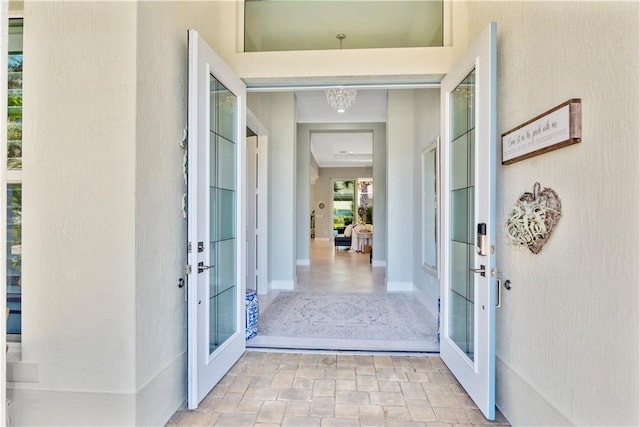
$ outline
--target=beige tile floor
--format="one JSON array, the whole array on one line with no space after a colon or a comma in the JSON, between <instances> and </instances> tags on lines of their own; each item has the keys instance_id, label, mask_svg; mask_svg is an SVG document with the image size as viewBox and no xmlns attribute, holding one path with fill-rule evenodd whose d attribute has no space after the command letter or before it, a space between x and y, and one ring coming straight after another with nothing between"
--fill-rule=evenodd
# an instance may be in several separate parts
<instances>
[{"instance_id":1,"label":"beige tile floor","mask_svg":"<svg viewBox=\"0 0 640 427\"><path fill-rule=\"evenodd\" d=\"M495 422L488 421L463 390L439 357L292 353L270 352L247 352L201 403L197 411L181 410L172 417L167 426L419 426L508 425L508 421L498 412Z\"/></svg>"}]
</instances>

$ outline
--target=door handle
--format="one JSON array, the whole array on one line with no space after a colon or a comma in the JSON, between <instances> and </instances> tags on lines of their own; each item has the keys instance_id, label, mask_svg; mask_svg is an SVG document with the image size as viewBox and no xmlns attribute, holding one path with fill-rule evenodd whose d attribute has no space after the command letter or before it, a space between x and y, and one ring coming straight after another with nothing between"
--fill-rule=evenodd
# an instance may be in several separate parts
<instances>
[{"instance_id":1,"label":"door handle","mask_svg":"<svg viewBox=\"0 0 640 427\"><path fill-rule=\"evenodd\" d=\"M198 265L198 273L201 273L214 267L213 265L209 266L205 266L204 263L205 262L199 262Z\"/></svg>"},{"instance_id":2,"label":"door handle","mask_svg":"<svg viewBox=\"0 0 640 427\"><path fill-rule=\"evenodd\" d=\"M474 273L478 273L483 277L487 276L486 275L486 270L485 265L481 265L479 269L470 269L470 271Z\"/></svg>"}]
</instances>

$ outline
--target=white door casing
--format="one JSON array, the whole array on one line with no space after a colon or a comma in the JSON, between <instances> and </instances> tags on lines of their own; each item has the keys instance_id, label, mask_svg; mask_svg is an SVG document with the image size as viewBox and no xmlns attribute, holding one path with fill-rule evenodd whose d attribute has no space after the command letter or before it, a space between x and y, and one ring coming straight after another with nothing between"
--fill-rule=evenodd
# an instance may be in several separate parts
<instances>
[{"instance_id":1,"label":"white door casing","mask_svg":"<svg viewBox=\"0 0 640 427\"><path fill-rule=\"evenodd\" d=\"M495 239L496 145L496 24L492 22L463 55L442 82L441 89L442 139L441 162L443 166L441 191L443 205L442 274L441 289L443 321L441 335L441 357L458 380L488 419L495 418L495 313L496 291ZM486 241L484 253L477 253L477 224L486 224ZM466 106L466 112L461 110L460 105ZM481 267L486 272L480 275Z\"/></svg>"},{"instance_id":2,"label":"white door casing","mask_svg":"<svg viewBox=\"0 0 640 427\"><path fill-rule=\"evenodd\" d=\"M245 189L245 145L246 89L244 84L194 30L189 30L188 171L188 239L189 243L187 275L188 291L188 407L193 410L244 352L245 348L245 272L245 214L246 210ZM225 120L226 131L231 137L215 131ZM220 282L234 282L223 291Z\"/></svg>"}]
</instances>

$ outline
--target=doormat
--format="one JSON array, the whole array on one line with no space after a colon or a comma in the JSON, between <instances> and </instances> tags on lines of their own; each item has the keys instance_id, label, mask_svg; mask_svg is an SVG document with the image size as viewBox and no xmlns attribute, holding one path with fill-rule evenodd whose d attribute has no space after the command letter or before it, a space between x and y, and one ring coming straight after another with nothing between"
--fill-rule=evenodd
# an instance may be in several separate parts
<instances>
[{"instance_id":1,"label":"doormat","mask_svg":"<svg viewBox=\"0 0 640 427\"><path fill-rule=\"evenodd\" d=\"M295 338L315 338L326 339L416 341L433 343L437 342L437 322L428 310L410 293L371 294L357 293L327 293L281 292L260 316L258 328L258 336L271 336Z\"/></svg>"}]
</instances>

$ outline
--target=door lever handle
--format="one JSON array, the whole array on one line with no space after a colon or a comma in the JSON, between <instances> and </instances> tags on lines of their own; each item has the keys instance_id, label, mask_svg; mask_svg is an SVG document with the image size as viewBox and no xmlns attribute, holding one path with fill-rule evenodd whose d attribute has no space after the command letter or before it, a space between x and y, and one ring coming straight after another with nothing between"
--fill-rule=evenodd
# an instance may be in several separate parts
<instances>
[{"instance_id":1,"label":"door lever handle","mask_svg":"<svg viewBox=\"0 0 640 427\"><path fill-rule=\"evenodd\" d=\"M205 271L206 270L210 269L214 267L213 265L209 266L205 266L204 263L205 262L199 262L198 265L198 273L201 273Z\"/></svg>"},{"instance_id":2,"label":"door lever handle","mask_svg":"<svg viewBox=\"0 0 640 427\"><path fill-rule=\"evenodd\" d=\"M470 271L474 273L478 273L483 277L487 276L486 275L486 270L485 265L481 265L479 269L470 269Z\"/></svg>"}]
</instances>

